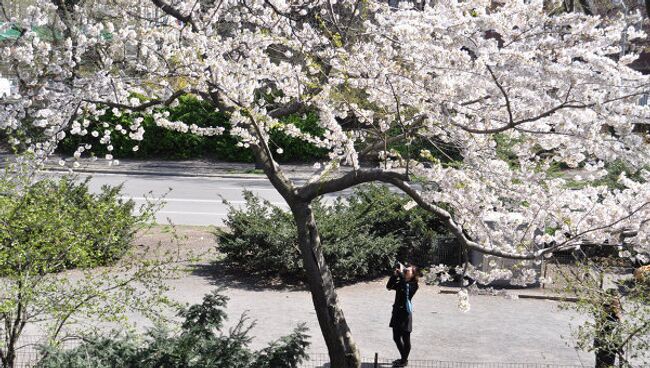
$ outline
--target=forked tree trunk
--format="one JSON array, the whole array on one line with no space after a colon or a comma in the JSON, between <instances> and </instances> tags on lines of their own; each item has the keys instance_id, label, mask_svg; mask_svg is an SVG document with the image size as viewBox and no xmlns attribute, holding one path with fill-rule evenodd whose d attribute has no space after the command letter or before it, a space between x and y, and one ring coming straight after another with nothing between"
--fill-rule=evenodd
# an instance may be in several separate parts
<instances>
[{"instance_id":1,"label":"forked tree trunk","mask_svg":"<svg viewBox=\"0 0 650 368\"><path fill-rule=\"evenodd\" d=\"M342 311L339 307L337 295L335 290L331 272L326 264L322 251L319 233L311 207L309 203L299 203L291 206L298 230L299 246L314 306L322 334L325 340L328 350L332 368L360 368L360 356Z\"/></svg>"}]
</instances>

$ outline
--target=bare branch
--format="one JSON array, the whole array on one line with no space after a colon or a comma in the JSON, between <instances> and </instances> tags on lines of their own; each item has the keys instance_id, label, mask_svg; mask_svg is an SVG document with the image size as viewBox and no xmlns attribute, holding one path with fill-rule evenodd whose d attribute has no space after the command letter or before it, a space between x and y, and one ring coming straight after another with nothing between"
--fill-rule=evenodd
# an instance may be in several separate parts
<instances>
[{"instance_id":1,"label":"bare branch","mask_svg":"<svg viewBox=\"0 0 650 368\"><path fill-rule=\"evenodd\" d=\"M583 103L565 100L564 102L550 109L535 116L528 118L517 120L516 121L512 120L500 127L487 129L477 129L453 123L456 126L470 133L483 134L491 134L505 131L526 123L534 122L552 115L559 111L567 109L585 109L593 107L597 105L597 103ZM600 104L606 104L634 97L638 97L644 95L644 91L602 101Z\"/></svg>"},{"instance_id":2,"label":"bare branch","mask_svg":"<svg viewBox=\"0 0 650 368\"><path fill-rule=\"evenodd\" d=\"M359 170L351 171L342 176L336 178L308 183L298 189L297 193L300 198L307 202L312 200L319 196L340 191L361 184L375 181L388 182L393 179L399 179L406 180L406 175L392 171L386 171L382 169L361 169Z\"/></svg>"},{"instance_id":3,"label":"bare branch","mask_svg":"<svg viewBox=\"0 0 650 368\"><path fill-rule=\"evenodd\" d=\"M493 248L488 248L473 241L467 237L461 226L454 221L450 213L444 209L440 207L430 203L423 199L419 192L412 187L407 182L407 177L403 174L392 171L387 171L380 169L363 169L350 172L340 177L324 181L312 182L305 185L297 190L298 196L305 201L310 201L318 196L329 193L336 192L364 183L375 181L383 182L394 185L414 200L423 209L433 214L442 221L445 226L456 238L465 247L482 253L510 259L534 259L544 254L542 253L526 253L518 254L506 252Z\"/></svg>"},{"instance_id":4,"label":"bare branch","mask_svg":"<svg viewBox=\"0 0 650 368\"><path fill-rule=\"evenodd\" d=\"M360 157L364 157L376 150L380 148L385 144L390 144L399 141L407 136L414 131L416 131L422 127L422 123L428 117L425 115L421 115L420 117L416 118L413 122L411 127L405 130L397 136L390 137L385 141L378 141L369 145L369 146L364 148L359 154Z\"/></svg>"},{"instance_id":5,"label":"bare branch","mask_svg":"<svg viewBox=\"0 0 650 368\"><path fill-rule=\"evenodd\" d=\"M296 113L302 109L303 109L305 105L302 101L295 101L288 104L277 108L268 112L268 115L273 118L279 118Z\"/></svg>"},{"instance_id":6,"label":"bare branch","mask_svg":"<svg viewBox=\"0 0 650 368\"><path fill-rule=\"evenodd\" d=\"M161 0L151 0L153 4L167 14L182 22L187 23L191 25L192 32L198 32L199 30L192 18L191 15L184 15L177 9L172 6Z\"/></svg>"},{"instance_id":7,"label":"bare branch","mask_svg":"<svg viewBox=\"0 0 650 368\"><path fill-rule=\"evenodd\" d=\"M498 80L496 76L493 71L489 65L485 65L492 78L504 97L509 118L509 124L513 124L514 120L513 119L513 115L510 100L508 95L501 83Z\"/></svg>"},{"instance_id":8,"label":"bare branch","mask_svg":"<svg viewBox=\"0 0 650 368\"><path fill-rule=\"evenodd\" d=\"M481 253L488 254L504 258L525 260L537 258L538 255L531 253L518 254L505 252L498 249L488 248L477 243L468 238L460 225L456 223L449 212L438 206L432 204L423 199L419 192L412 187L405 181L398 179L390 179L388 182L399 188L416 202L423 209L435 215L441 220L444 225L456 238L464 247L477 251Z\"/></svg>"}]
</instances>

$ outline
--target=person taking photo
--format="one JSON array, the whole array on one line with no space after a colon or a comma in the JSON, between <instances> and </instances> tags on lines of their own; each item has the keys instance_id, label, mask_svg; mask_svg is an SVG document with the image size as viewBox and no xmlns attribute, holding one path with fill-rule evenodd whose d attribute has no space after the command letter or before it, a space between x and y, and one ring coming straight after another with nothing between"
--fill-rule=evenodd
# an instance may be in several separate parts
<instances>
[{"instance_id":1,"label":"person taking photo","mask_svg":"<svg viewBox=\"0 0 650 368\"><path fill-rule=\"evenodd\" d=\"M395 290L395 296L394 303L392 307L392 314L389 326L393 331L393 339L400 353L400 359L393 361L393 367L406 367L408 364L408 357L411 350L411 345L410 336L412 329L412 316L413 312L412 299L418 289L417 267L413 265L405 267L400 264L389 279L386 287L390 290Z\"/></svg>"}]
</instances>

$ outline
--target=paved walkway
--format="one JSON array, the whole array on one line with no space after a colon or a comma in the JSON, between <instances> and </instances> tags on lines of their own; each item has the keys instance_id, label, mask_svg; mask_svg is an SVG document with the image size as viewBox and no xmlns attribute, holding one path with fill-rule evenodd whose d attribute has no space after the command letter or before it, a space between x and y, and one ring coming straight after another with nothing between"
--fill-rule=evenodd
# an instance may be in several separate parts
<instances>
[{"instance_id":1,"label":"paved walkway","mask_svg":"<svg viewBox=\"0 0 650 368\"><path fill-rule=\"evenodd\" d=\"M591 354L576 352L563 337L570 338L572 321L583 321L579 315L559 308L560 302L540 299L514 299L504 296L492 296L482 295L470 296L471 310L464 314L457 309L457 295L440 293L441 288L423 285L414 299L414 322L412 359L460 362L496 362L582 364L594 366ZM310 331L311 353L326 353L326 347L320 332L309 292L301 290L262 287L249 280L234 277L208 262L203 262L195 266L194 271L181 279L168 282L174 289L169 295L177 300L190 303L199 302L203 295L219 287L225 287L225 293L231 298L228 306L229 326L235 323L239 315L245 311L250 318L257 321L252 333L252 347L260 348L269 342L286 334L300 322L306 323ZM393 344L389 322L394 293L385 288L385 279L342 287L337 290L343 310L363 356L372 357L376 351L381 359L395 359L397 351ZM213 241L199 228L185 228L180 234L187 236L185 247L198 251L213 247ZM510 290L504 292L513 295L544 295L541 289ZM145 244L158 239L151 234L152 239L142 238Z\"/></svg>"},{"instance_id":2,"label":"paved walkway","mask_svg":"<svg viewBox=\"0 0 650 368\"><path fill-rule=\"evenodd\" d=\"M431 286L423 286L414 299L414 322L412 359L452 361L540 363L549 362L568 364L592 363L590 354L576 352L561 336L570 337L570 321L578 316L570 312L559 310L557 302L544 300L522 299L513 300L497 296L474 296L470 298L471 310L465 314L458 310L456 295L440 294L438 288ZM218 286L226 286L226 293L230 298L228 310L231 325L244 310L257 323L252 332L254 338L252 346L258 348L290 331L298 323L305 322L310 330L312 344L310 351L316 353L327 352L320 333L309 293L305 291L273 290L252 288L208 272L199 272L171 283L177 288L170 294L176 299L191 302L198 302L203 294ZM384 280L339 288L338 292L343 310L363 356L370 357L377 351L381 358L396 358L396 352L388 325L394 294L385 289Z\"/></svg>"}]
</instances>

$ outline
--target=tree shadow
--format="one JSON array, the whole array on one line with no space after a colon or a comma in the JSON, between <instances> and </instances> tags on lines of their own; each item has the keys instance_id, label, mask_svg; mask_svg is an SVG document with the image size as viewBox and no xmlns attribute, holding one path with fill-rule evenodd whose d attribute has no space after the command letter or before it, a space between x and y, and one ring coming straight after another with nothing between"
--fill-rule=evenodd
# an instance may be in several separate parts
<instances>
[{"instance_id":1,"label":"tree shadow","mask_svg":"<svg viewBox=\"0 0 650 368\"><path fill-rule=\"evenodd\" d=\"M304 291L308 290L307 286L301 279L294 277L283 276L276 274L256 274L230 267L222 262L218 261L213 261L215 262L190 265L191 275L202 277L209 280L212 285L255 291L272 290L295 291Z\"/></svg>"}]
</instances>

